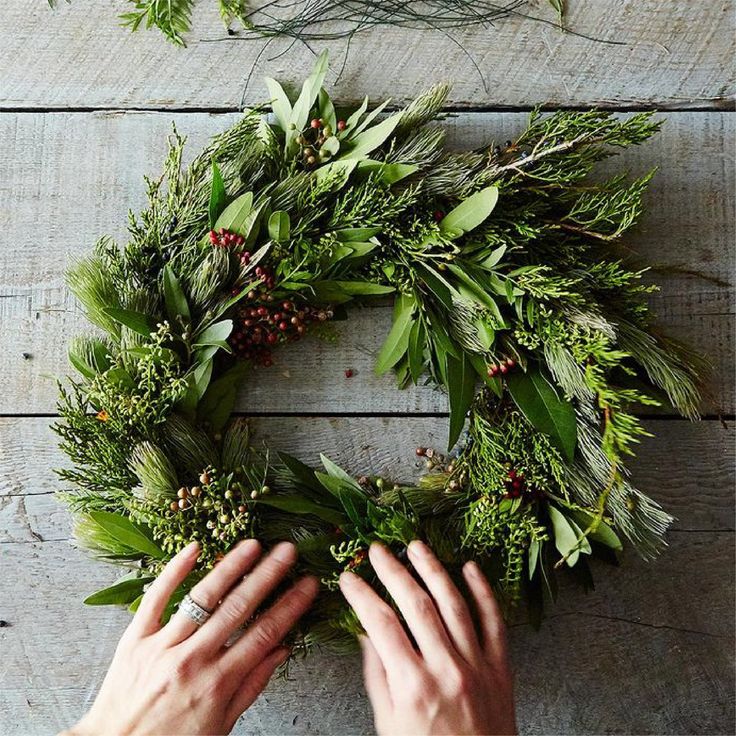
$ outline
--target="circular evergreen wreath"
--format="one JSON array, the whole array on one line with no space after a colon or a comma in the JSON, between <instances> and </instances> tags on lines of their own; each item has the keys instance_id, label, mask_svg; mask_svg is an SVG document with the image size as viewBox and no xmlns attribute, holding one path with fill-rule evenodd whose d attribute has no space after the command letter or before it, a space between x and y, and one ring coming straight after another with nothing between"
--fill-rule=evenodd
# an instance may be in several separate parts
<instances>
[{"instance_id":1,"label":"circular evergreen wreath","mask_svg":"<svg viewBox=\"0 0 736 736\"><path fill-rule=\"evenodd\" d=\"M192 539L201 543L200 566L173 599L167 612L235 541L254 535L267 545L290 538L300 547L299 572L317 573L325 590L295 638L300 646L350 644L359 626L335 586L344 568L374 579L365 551L372 540L381 540L400 555L414 537L426 540L453 573L470 557L479 561L507 605L524 598L537 619L562 570L587 583L589 555L615 562L625 540L647 559L657 553L672 517L630 483L623 462L644 430L630 407L666 400L685 416L698 416L697 362L685 349L654 333L642 271L629 268L617 255L616 240L637 221L649 177L590 179L594 165L620 148L644 142L659 128L647 112L620 120L600 111L534 114L516 141L472 151L447 152L437 119L448 89L437 85L396 114L380 118L384 105L368 113L368 101L350 113L337 112L323 86L328 57L323 53L293 104L276 81L267 79L273 114L251 109L186 168L181 165L184 140L174 132L162 178L147 181L149 206L138 218L130 216L130 240L122 250L106 238L69 272L69 284L91 321L106 334L75 338L68 354L82 378L61 388L59 434L73 467L58 472L76 488L64 494L75 515L75 537L98 555L132 569L119 582L88 597L87 604L138 604L145 589L169 558ZM318 471L292 457L251 446L245 421L231 418L237 390L251 367L270 367L274 348L309 333L326 332L348 304L394 293L393 326L378 356L376 371L395 370L400 387L424 381L447 390L450 410L448 448L460 447L449 456L418 447L430 470L413 485L396 485L379 476L353 478L324 456Z\"/></svg>"}]
</instances>

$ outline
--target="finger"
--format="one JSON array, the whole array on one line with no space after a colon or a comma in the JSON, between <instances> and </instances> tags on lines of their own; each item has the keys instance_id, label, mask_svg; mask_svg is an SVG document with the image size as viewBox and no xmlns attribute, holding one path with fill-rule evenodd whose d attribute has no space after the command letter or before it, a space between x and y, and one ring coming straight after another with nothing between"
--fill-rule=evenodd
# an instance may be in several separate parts
<instances>
[{"instance_id":1,"label":"finger","mask_svg":"<svg viewBox=\"0 0 736 736\"><path fill-rule=\"evenodd\" d=\"M426 662L433 668L446 666L448 654L454 651L434 602L428 593L424 591L408 571L385 546L379 543L373 543L369 551L370 561L377 575L392 597L402 614Z\"/></svg>"},{"instance_id":2,"label":"finger","mask_svg":"<svg viewBox=\"0 0 736 736\"><path fill-rule=\"evenodd\" d=\"M502 614L490 585L476 562L471 561L465 564L463 571L463 575L467 583L477 610L480 622L482 639L482 646L487 659L494 665L504 669L508 669L508 657L506 629Z\"/></svg>"},{"instance_id":3,"label":"finger","mask_svg":"<svg viewBox=\"0 0 736 736\"><path fill-rule=\"evenodd\" d=\"M253 670L248 673L241 686L235 693L228 707L226 721L232 727L245 710L250 707L267 685L277 667L284 663L288 657L290 652L289 647L279 647L267 655Z\"/></svg>"},{"instance_id":4,"label":"finger","mask_svg":"<svg viewBox=\"0 0 736 736\"><path fill-rule=\"evenodd\" d=\"M160 629L162 615L173 593L195 566L199 551L198 542L192 542L184 548L171 559L145 593L131 625L131 629L141 636L146 636L156 632Z\"/></svg>"},{"instance_id":5,"label":"finger","mask_svg":"<svg viewBox=\"0 0 736 736\"><path fill-rule=\"evenodd\" d=\"M419 668L419 659L406 634L396 614L385 601L380 598L367 582L352 572L343 572L339 582L341 591L359 619L379 656L388 677L403 677L413 673Z\"/></svg>"},{"instance_id":6,"label":"finger","mask_svg":"<svg viewBox=\"0 0 736 736\"><path fill-rule=\"evenodd\" d=\"M261 549L257 540L249 539L241 542L218 562L210 572L191 589L190 595L195 602L208 611L214 612L219 602L228 592L253 566L260 555ZM173 646L192 636L199 626L185 614L178 611L171 619L163 631L167 643Z\"/></svg>"},{"instance_id":7,"label":"finger","mask_svg":"<svg viewBox=\"0 0 736 736\"><path fill-rule=\"evenodd\" d=\"M265 612L258 617L246 630L243 636L223 655L222 664L225 669L238 673L241 677L256 669L259 663L270 651L279 646L300 618L311 606L319 591L319 583L315 577L304 577L296 583Z\"/></svg>"},{"instance_id":8,"label":"finger","mask_svg":"<svg viewBox=\"0 0 736 736\"><path fill-rule=\"evenodd\" d=\"M297 553L295 545L289 542L282 542L274 547L255 567L249 575L226 595L212 616L191 639L199 645L215 652L223 646L234 632L251 618L265 599L285 577L297 559Z\"/></svg>"},{"instance_id":9,"label":"finger","mask_svg":"<svg viewBox=\"0 0 736 736\"><path fill-rule=\"evenodd\" d=\"M426 544L418 540L413 540L408 547L409 556L415 569L426 585L436 605L448 636L460 654L468 662L478 662L480 646L467 604L444 567Z\"/></svg>"},{"instance_id":10,"label":"finger","mask_svg":"<svg viewBox=\"0 0 736 736\"><path fill-rule=\"evenodd\" d=\"M377 651L367 636L360 636L360 642L363 654L363 671L366 690L373 709L374 713L389 713L393 706L387 681L386 672Z\"/></svg>"}]
</instances>

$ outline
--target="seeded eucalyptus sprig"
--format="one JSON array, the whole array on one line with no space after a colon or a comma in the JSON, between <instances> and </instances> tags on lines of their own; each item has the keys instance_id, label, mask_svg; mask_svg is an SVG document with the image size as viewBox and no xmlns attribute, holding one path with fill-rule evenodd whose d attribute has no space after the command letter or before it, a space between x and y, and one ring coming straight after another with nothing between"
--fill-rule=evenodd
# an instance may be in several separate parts
<instances>
[{"instance_id":1,"label":"seeded eucalyptus sprig","mask_svg":"<svg viewBox=\"0 0 736 736\"><path fill-rule=\"evenodd\" d=\"M148 182L149 207L129 221L129 240L122 249L107 239L71 270L68 283L100 334L74 339L68 357L80 377L61 393L57 431L73 466L59 473L72 488L64 497L77 517L78 542L133 571L87 602L136 604L167 559L193 538L201 545L200 564L179 597L240 538L256 535L266 546L291 538L300 548L300 570L319 576L325 592L299 634L304 648L321 642L343 650L358 630L335 587L340 572L347 569L372 579L365 551L377 539L401 554L412 538L426 539L454 575L467 559L477 559L509 606L523 599L538 613L565 569L587 585L590 557L613 561L627 543L648 559L662 548L671 517L631 483L625 464L645 431L633 408L667 401L686 417L698 416L698 365L686 351L655 332L642 271L624 261L615 246L642 214L642 197L651 177L590 178L597 163L619 149L645 142L659 127L646 112L621 120L600 111L534 114L519 138L473 151L446 151L434 122L441 113L448 87L434 86L404 109L384 116L385 106L341 111L323 88L328 58L323 53L295 98L273 80L266 80L273 114L254 109L216 139L186 168L181 167L184 139L174 132L162 177ZM376 372L394 372L399 386L430 384L447 393L450 412L446 453L419 446L428 471L409 486L375 475L355 479L324 456L319 470L277 451L252 447L245 423L232 415L240 387L279 360L279 346L311 336L328 336L332 321L347 317L354 303L393 298L393 324L376 357Z\"/></svg>"}]
</instances>

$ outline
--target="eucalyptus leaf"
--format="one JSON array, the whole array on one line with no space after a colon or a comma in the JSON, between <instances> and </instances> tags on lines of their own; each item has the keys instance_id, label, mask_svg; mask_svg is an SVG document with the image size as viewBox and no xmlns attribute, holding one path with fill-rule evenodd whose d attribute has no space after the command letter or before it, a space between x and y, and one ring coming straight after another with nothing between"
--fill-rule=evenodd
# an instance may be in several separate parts
<instances>
[{"instance_id":1,"label":"eucalyptus leaf","mask_svg":"<svg viewBox=\"0 0 736 736\"><path fill-rule=\"evenodd\" d=\"M163 552L148 534L144 532L143 527L133 523L128 517L117 513L102 511L90 511L87 515L91 520L108 533L112 537L122 544L134 551L158 559L164 556Z\"/></svg>"},{"instance_id":2,"label":"eucalyptus leaf","mask_svg":"<svg viewBox=\"0 0 736 736\"><path fill-rule=\"evenodd\" d=\"M290 219L288 213L282 210L271 213L268 222L268 231L270 239L277 243L288 242L290 235Z\"/></svg>"},{"instance_id":3,"label":"eucalyptus leaf","mask_svg":"<svg viewBox=\"0 0 736 736\"><path fill-rule=\"evenodd\" d=\"M337 118L333 102L326 90L322 88L319 93L317 103L320 119L322 119L324 124L329 126L333 131L337 131Z\"/></svg>"},{"instance_id":4,"label":"eucalyptus leaf","mask_svg":"<svg viewBox=\"0 0 736 736\"><path fill-rule=\"evenodd\" d=\"M211 379L213 370L213 362L211 358L205 362L198 365L193 372L194 389L197 402L202 398L206 391Z\"/></svg>"},{"instance_id":5,"label":"eucalyptus leaf","mask_svg":"<svg viewBox=\"0 0 736 736\"><path fill-rule=\"evenodd\" d=\"M331 460L325 455L321 453L320 455L320 459L325 469L330 476L337 478L349 485L362 494L364 493L363 489L360 486L347 472Z\"/></svg>"},{"instance_id":6,"label":"eucalyptus leaf","mask_svg":"<svg viewBox=\"0 0 736 736\"><path fill-rule=\"evenodd\" d=\"M369 153L380 147L389 137L393 132L401 119L402 113L390 117L385 120L357 135L351 139L352 146L340 159L359 159L367 157Z\"/></svg>"},{"instance_id":7,"label":"eucalyptus leaf","mask_svg":"<svg viewBox=\"0 0 736 736\"><path fill-rule=\"evenodd\" d=\"M285 132L289 130L289 124L291 116L292 108L291 104L282 86L274 79L266 77L265 82L271 99L271 103L274 114L279 125Z\"/></svg>"},{"instance_id":8,"label":"eucalyptus leaf","mask_svg":"<svg viewBox=\"0 0 736 736\"><path fill-rule=\"evenodd\" d=\"M169 318L173 324L177 324L177 317L183 318L185 322L189 322L191 318L191 314L185 294L172 268L167 264L163 269L163 281L164 299L167 312Z\"/></svg>"},{"instance_id":9,"label":"eucalyptus leaf","mask_svg":"<svg viewBox=\"0 0 736 736\"><path fill-rule=\"evenodd\" d=\"M368 281L334 281L334 283L346 293L353 296L374 296L391 294L395 291L394 287L390 286Z\"/></svg>"},{"instance_id":10,"label":"eucalyptus leaf","mask_svg":"<svg viewBox=\"0 0 736 736\"><path fill-rule=\"evenodd\" d=\"M357 135L359 134L368 128L368 127L389 104L392 100L389 98L384 101L368 113L356 125L354 131L351 132L350 137L353 142Z\"/></svg>"},{"instance_id":11,"label":"eucalyptus leaf","mask_svg":"<svg viewBox=\"0 0 736 736\"><path fill-rule=\"evenodd\" d=\"M272 507L291 514L302 515L313 515L334 526L340 527L345 524L346 519L345 515L339 511L319 504L312 500L296 495L275 495L273 496L262 496L257 499L256 504Z\"/></svg>"},{"instance_id":12,"label":"eucalyptus leaf","mask_svg":"<svg viewBox=\"0 0 736 736\"><path fill-rule=\"evenodd\" d=\"M381 227L372 227L368 228L347 228L335 231L335 235L339 241L344 243L359 242L364 242L369 240L379 234L381 231Z\"/></svg>"},{"instance_id":13,"label":"eucalyptus leaf","mask_svg":"<svg viewBox=\"0 0 736 736\"><path fill-rule=\"evenodd\" d=\"M507 249L507 245L501 245L493 250L486 258L481 261L479 265L486 269L491 270L500 262Z\"/></svg>"},{"instance_id":14,"label":"eucalyptus leaf","mask_svg":"<svg viewBox=\"0 0 736 736\"><path fill-rule=\"evenodd\" d=\"M476 373L466 354L463 352L459 359L451 355L447 354L446 385L449 394L450 413L448 447L449 452L457 441L464 426L466 415L472 404L475 394Z\"/></svg>"},{"instance_id":15,"label":"eucalyptus leaf","mask_svg":"<svg viewBox=\"0 0 736 736\"><path fill-rule=\"evenodd\" d=\"M417 274L431 292L446 308L450 310L454 309L453 298L457 293L453 286L436 271L426 264L418 262Z\"/></svg>"},{"instance_id":16,"label":"eucalyptus leaf","mask_svg":"<svg viewBox=\"0 0 736 736\"><path fill-rule=\"evenodd\" d=\"M216 221L226 205L227 197L224 182L220 171L214 159L212 165L212 183L208 211L210 228L214 229Z\"/></svg>"},{"instance_id":17,"label":"eucalyptus leaf","mask_svg":"<svg viewBox=\"0 0 736 736\"><path fill-rule=\"evenodd\" d=\"M193 347L214 346L222 347L227 345L226 341L233 329L233 321L229 319L225 319L210 325L195 335L193 343Z\"/></svg>"},{"instance_id":18,"label":"eucalyptus leaf","mask_svg":"<svg viewBox=\"0 0 736 736\"><path fill-rule=\"evenodd\" d=\"M426 343L426 329L421 319L415 319L411 327L407 355L408 353L408 365L409 373L414 383L417 383L424 370L424 350Z\"/></svg>"},{"instance_id":19,"label":"eucalyptus leaf","mask_svg":"<svg viewBox=\"0 0 736 736\"><path fill-rule=\"evenodd\" d=\"M506 383L515 403L535 429L549 436L551 441L564 455L568 462L573 462L577 440L577 426L574 408L570 402L560 398L552 386L537 368L531 367L525 373L521 371L510 372L506 377Z\"/></svg>"},{"instance_id":20,"label":"eucalyptus leaf","mask_svg":"<svg viewBox=\"0 0 736 736\"><path fill-rule=\"evenodd\" d=\"M143 577L129 578L121 580L88 596L83 602L87 605L128 605L138 598L142 593L145 586L154 580L153 576Z\"/></svg>"},{"instance_id":21,"label":"eucalyptus leaf","mask_svg":"<svg viewBox=\"0 0 736 736\"><path fill-rule=\"evenodd\" d=\"M156 332L156 323L148 315L131 310L119 308L111 307L103 309L103 312L109 317L135 332L144 336L149 337L152 332Z\"/></svg>"},{"instance_id":22,"label":"eucalyptus leaf","mask_svg":"<svg viewBox=\"0 0 736 736\"><path fill-rule=\"evenodd\" d=\"M396 300L392 327L378 355L374 369L377 375L381 375L398 363L408 348L411 323L416 304L412 296L402 294Z\"/></svg>"},{"instance_id":23,"label":"eucalyptus leaf","mask_svg":"<svg viewBox=\"0 0 736 736\"><path fill-rule=\"evenodd\" d=\"M528 575L530 581L534 576L539 559L542 542L536 539L531 540L528 552Z\"/></svg>"},{"instance_id":24,"label":"eucalyptus leaf","mask_svg":"<svg viewBox=\"0 0 736 736\"><path fill-rule=\"evenodd\" d=\"M340 148L340 142L338 138L334 135L326 138L324 142L320 148L320 154L323 154L331 156L335 156L339 152Z\"/></svg>"},{"instance_id":25,"label":"eucalyptus leaf","mask_svg":"<svg viewBox=\"0 0 736 736\"><path fill-rule=\"evenodd\" d=\"M355 173L362 178L371 174L378 173L382 181L387 184L391 185L415 173L419 170L418 166L412 164L398 163L389 163L368 159L359 162Z\"/></svg>"},{"instance_id":26,"label":"eucalyptus leaf","mask_svg":"<svg viewBox=\"0 0 736 736\"><path fill-rule=\"evenodd\" d=\"M207 422L213 431L218 431L222 429L230 418L237 396L237 390L248 369L248 363L240 362L209 385L198 406L198 418L200 422Z\"/></svg>"},{"instance_id":27,"label":"eucalyptus leaf","mask_svg":"<svg viewBox=\"0 0 736 736\"><path fill-rule=\"evenodd\" d=\"M487 351L491 348L495 341L495 330L482 318L478 318L475 323L477 331L477 336L483 347Z\"/></svg>"},{"instance_id":28,"label":"eucalyptus leaf","mask_svg":"<svg viewBox=\"0 0 736 736\"><path fill-rule=\"evenodd\" d=\"M246 192L235 199L220 213L212 229L219 231L223 229L243 235L243 226L246 222L253 208L254 196L252 192Z\"/></svg>"},{"instance_id":29,"label":"eucalyptus leaf","mask_svg":"<svg viewBox=\"0 0 736 736\"><path fill-rule=\"evenodd\" d=\"M498 200L498 188L490 186L475 193L466 199L448 213L440 222L440 229L453 237L457 237L457 233L464 234L472 230L484 222L492 212Z\"/></svg>"},{"instance_id":30,"label":"eucalyptus leaf","mask_svg":"<svg viewBox=\"0 0 736 736\"><path fill-rule=\"evenodd\" d=\"M360 122L360 120L367 110L369 102L369 97L365 96L361 104L347 119L345 128L340 137L349 137Z\"/></svg>"},{"instance_id":31,"label":"eucalyptus leaf","mask_svg":"<svg viewBox=\"0 0 736 736\"><path fill-rule=\"evenodd\" d=\"M548 510L554 533L555 545L558 551L563 557L567 557L566 562L568 566L573 567L578 560L580 553L578 547L578 535L573 527L565 516L554 506L550 505Z\"/></svg>"},{"instance_id":32,"label":"eucalyptus leaf","mask_svg":"<svg viewBox=\"0 0 736 736\"><path fill-rule=\"evenodd\" d=\"M589 538L606 546L617 551L623 551L623 545L620 539L611 526L601 519L597 523L596 529L588 534ZM570 515L581 528L587 529L594 520L594 516L587 512L580 510L571 510Z\"/></svg>"},{"instance_id":33,"label":"eucalyptus leaf","mask_svg":"<svg viewBox=\"0 0 736 736\"><path fill-rule=\"evenodd\" d=\"M286 145L287 151L292 148L297 134L305 128L309 120L310 112L317 99L324 82L328 67L328 52L326 48L318 56L312 71L303 84L300 94L291 111L287 133Z\"/></svg>"}]
</instances>

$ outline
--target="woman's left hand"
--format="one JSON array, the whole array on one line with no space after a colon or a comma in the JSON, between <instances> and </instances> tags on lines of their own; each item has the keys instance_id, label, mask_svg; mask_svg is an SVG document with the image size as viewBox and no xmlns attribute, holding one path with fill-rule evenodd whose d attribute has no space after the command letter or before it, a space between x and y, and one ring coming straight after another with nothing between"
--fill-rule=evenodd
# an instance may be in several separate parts
<instances>
[{"instance_id":1,"label":"woman's left hand","mask_svg":"<svg viewBox=\"0 0 736 736\"><path fill-rule=\"evenodd\" d=\"M193 601L213 614L200 626L180 609L164 627L159 622L171 596L193 568L199 553L195 542L174 557L147 591L136 614L119 643L103 685L89 713L68 734L152 734L156 733L205 734L227 733L265 687L276 668L289 656L281 642L315 599L319 582L310 576L297 581L274 605L257 617L234 644L225 646L232 635L252 618L265 599L284 578L298 557L294 544L280 543L262 558L259 542L245 539L190 591Z\"/></svg>"}]
</instances>

